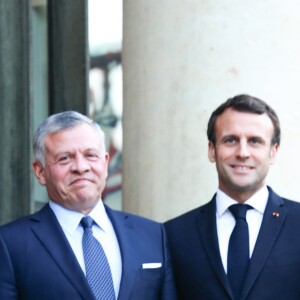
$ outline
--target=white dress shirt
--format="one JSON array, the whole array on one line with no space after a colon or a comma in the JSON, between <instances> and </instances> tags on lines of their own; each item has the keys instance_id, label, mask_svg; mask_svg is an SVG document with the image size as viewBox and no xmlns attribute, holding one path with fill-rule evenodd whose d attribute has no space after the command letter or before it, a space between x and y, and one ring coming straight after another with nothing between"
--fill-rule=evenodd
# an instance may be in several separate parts
<instances>
[{"instance_id":1,"label":"white dress shirt","mask_svg":"<svg viewBox=\"0 0 300 300\"><path fill-rule=\"evenodd\" d=\"M94 219L95 223L92 228L94 237L100 242L107 257L111 269L114 288L117 297L119 293L120 284L122 272L122 265L120 249L116 235L110 220L107 215L102 201L101 199L94 208L88 215ZM78 212L72 211L65 208L52 201L49 201L50 208L52 209L58 220L58 221L61 226L82 269L85 274L85 268L82 244L83 229L80 224L81 218L86 216Z\"/></svg>"},{"instance_id":2,"label":"white dress shirt","mask_svg":"<svg viewBox=\"0 0 300 300\"><path fill-rule=\"evenodd\" d=\"M218 188L216 198L216 214L217 232L221 257L224 268L227 274L227 258L229 241L230 237L235 225L235 218L228 209L228 207L238 202L231 198L219 189ZM254 208L247 211L246 219L248 224L249 232L249 254L251 258L258 235L261 225L265 208L267 204L269 192L266 186L264 186L246 201L245 203L250 205Z\"/></svg>"}]
</instances>

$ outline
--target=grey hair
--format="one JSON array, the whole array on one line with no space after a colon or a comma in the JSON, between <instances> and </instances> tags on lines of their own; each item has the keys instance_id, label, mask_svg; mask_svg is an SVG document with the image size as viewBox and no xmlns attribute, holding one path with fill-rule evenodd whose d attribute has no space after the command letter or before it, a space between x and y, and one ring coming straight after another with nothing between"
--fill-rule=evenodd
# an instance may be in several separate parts
<instances>
[{"instance_id":1,"label":"grey hair","mask_svg":"<svg viewBox=\"0 0 300 300\"><path fill-rule=\"evenodd\" d=\"M45 119L38 128L35 133L33 137L33 149L35 160L39 162L45 167L45 140L48 135L65 129L74 127L83 123L87 124L95 128L98 132L101 140L102 148L104 152L106 151L105 144L105 135L98 123L84 115L78 112L74 111L67 111L55 114L54 114Z\"/></svg>"}]
</instances>

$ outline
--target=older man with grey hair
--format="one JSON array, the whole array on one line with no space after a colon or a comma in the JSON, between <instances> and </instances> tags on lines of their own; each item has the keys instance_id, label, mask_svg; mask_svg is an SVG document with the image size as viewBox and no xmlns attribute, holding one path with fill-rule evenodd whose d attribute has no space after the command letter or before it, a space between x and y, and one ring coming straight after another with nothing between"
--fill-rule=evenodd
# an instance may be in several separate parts
<instances>
[{"instance_id":1,"label":"older man with grey hair","mask_svg":"<svg viewBox=\"0 0 300 300\"><path fill-rule=\"evenodd\" d=\"M0 299L6 300L15 299L31 300L102 299L108 300L112 299L153 300L158 299L171 300L176 299L172 273L165 233L161 224L134 215L112 210L103 203L101 196L106 184L109 156L105 150L104 133L96 122L77 112L67 111L50 116L40 126L34 135L33 146L35 158L33 165L34 174L41 185L45 186L50 201L38 212L0 227Z\"/></svg>"}]
</instances>

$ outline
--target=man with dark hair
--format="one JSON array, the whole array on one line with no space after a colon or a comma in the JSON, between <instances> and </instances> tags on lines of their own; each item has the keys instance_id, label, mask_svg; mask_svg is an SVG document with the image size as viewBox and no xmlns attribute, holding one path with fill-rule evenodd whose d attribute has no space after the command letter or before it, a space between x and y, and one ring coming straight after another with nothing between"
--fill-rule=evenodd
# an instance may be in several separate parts
<instances>
[{"instance_id":1,"label":"man with dark hair","mask_svg":"<svg viewBox=\"0 0 300 300\"><path fill-rule=\"evenodd\" d=\"M183 300L198 299L233 300L300 299L300 204L280 197L266 184L265 180L270 166L275 162L280 142L280 126L278 118L274 110L262 100L248 95L238 95L221 104L212 114L208 123L207 134L209 142L208 151L210 161L216 164L219 185L216 193L210 202L165 223L173 264L175 280L179 299Z\"/></svg>"},{"instance_id":2,"label":"man with dark hair","mask_svg":"<svg viewBox=\"0 0 300 300\"><path fill-rule=\"evenodd\" d=\"M33 168L36 177L40 184L46 187L50 201L39 212L12 222L0 228L0 300L6 300L122 300L172 300L176 298L165 231L162 225L147 219L111 209L102 202L101 196L105 186L109 156L105 150L104 133L96 122L77 112L67 111L50 116L41 124L34 135L33 146L35 158Z\"/></svg>"}]
</instances>

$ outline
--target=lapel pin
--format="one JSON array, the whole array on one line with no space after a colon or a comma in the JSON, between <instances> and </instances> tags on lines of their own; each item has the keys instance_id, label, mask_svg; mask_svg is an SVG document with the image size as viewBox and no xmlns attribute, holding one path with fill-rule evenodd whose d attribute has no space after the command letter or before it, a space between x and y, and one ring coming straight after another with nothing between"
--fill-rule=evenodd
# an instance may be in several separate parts
<instances>
[{"instance_id":1,"label":"lapel pin","mask_svg":"<svg viewBox=\"0 0 300 300\"><path fill-rule=\"evenodd\" d=\"M279 213L277 212L273 212L273 216L275 217L279 217Z\"/></svg>"}]
</instances>

